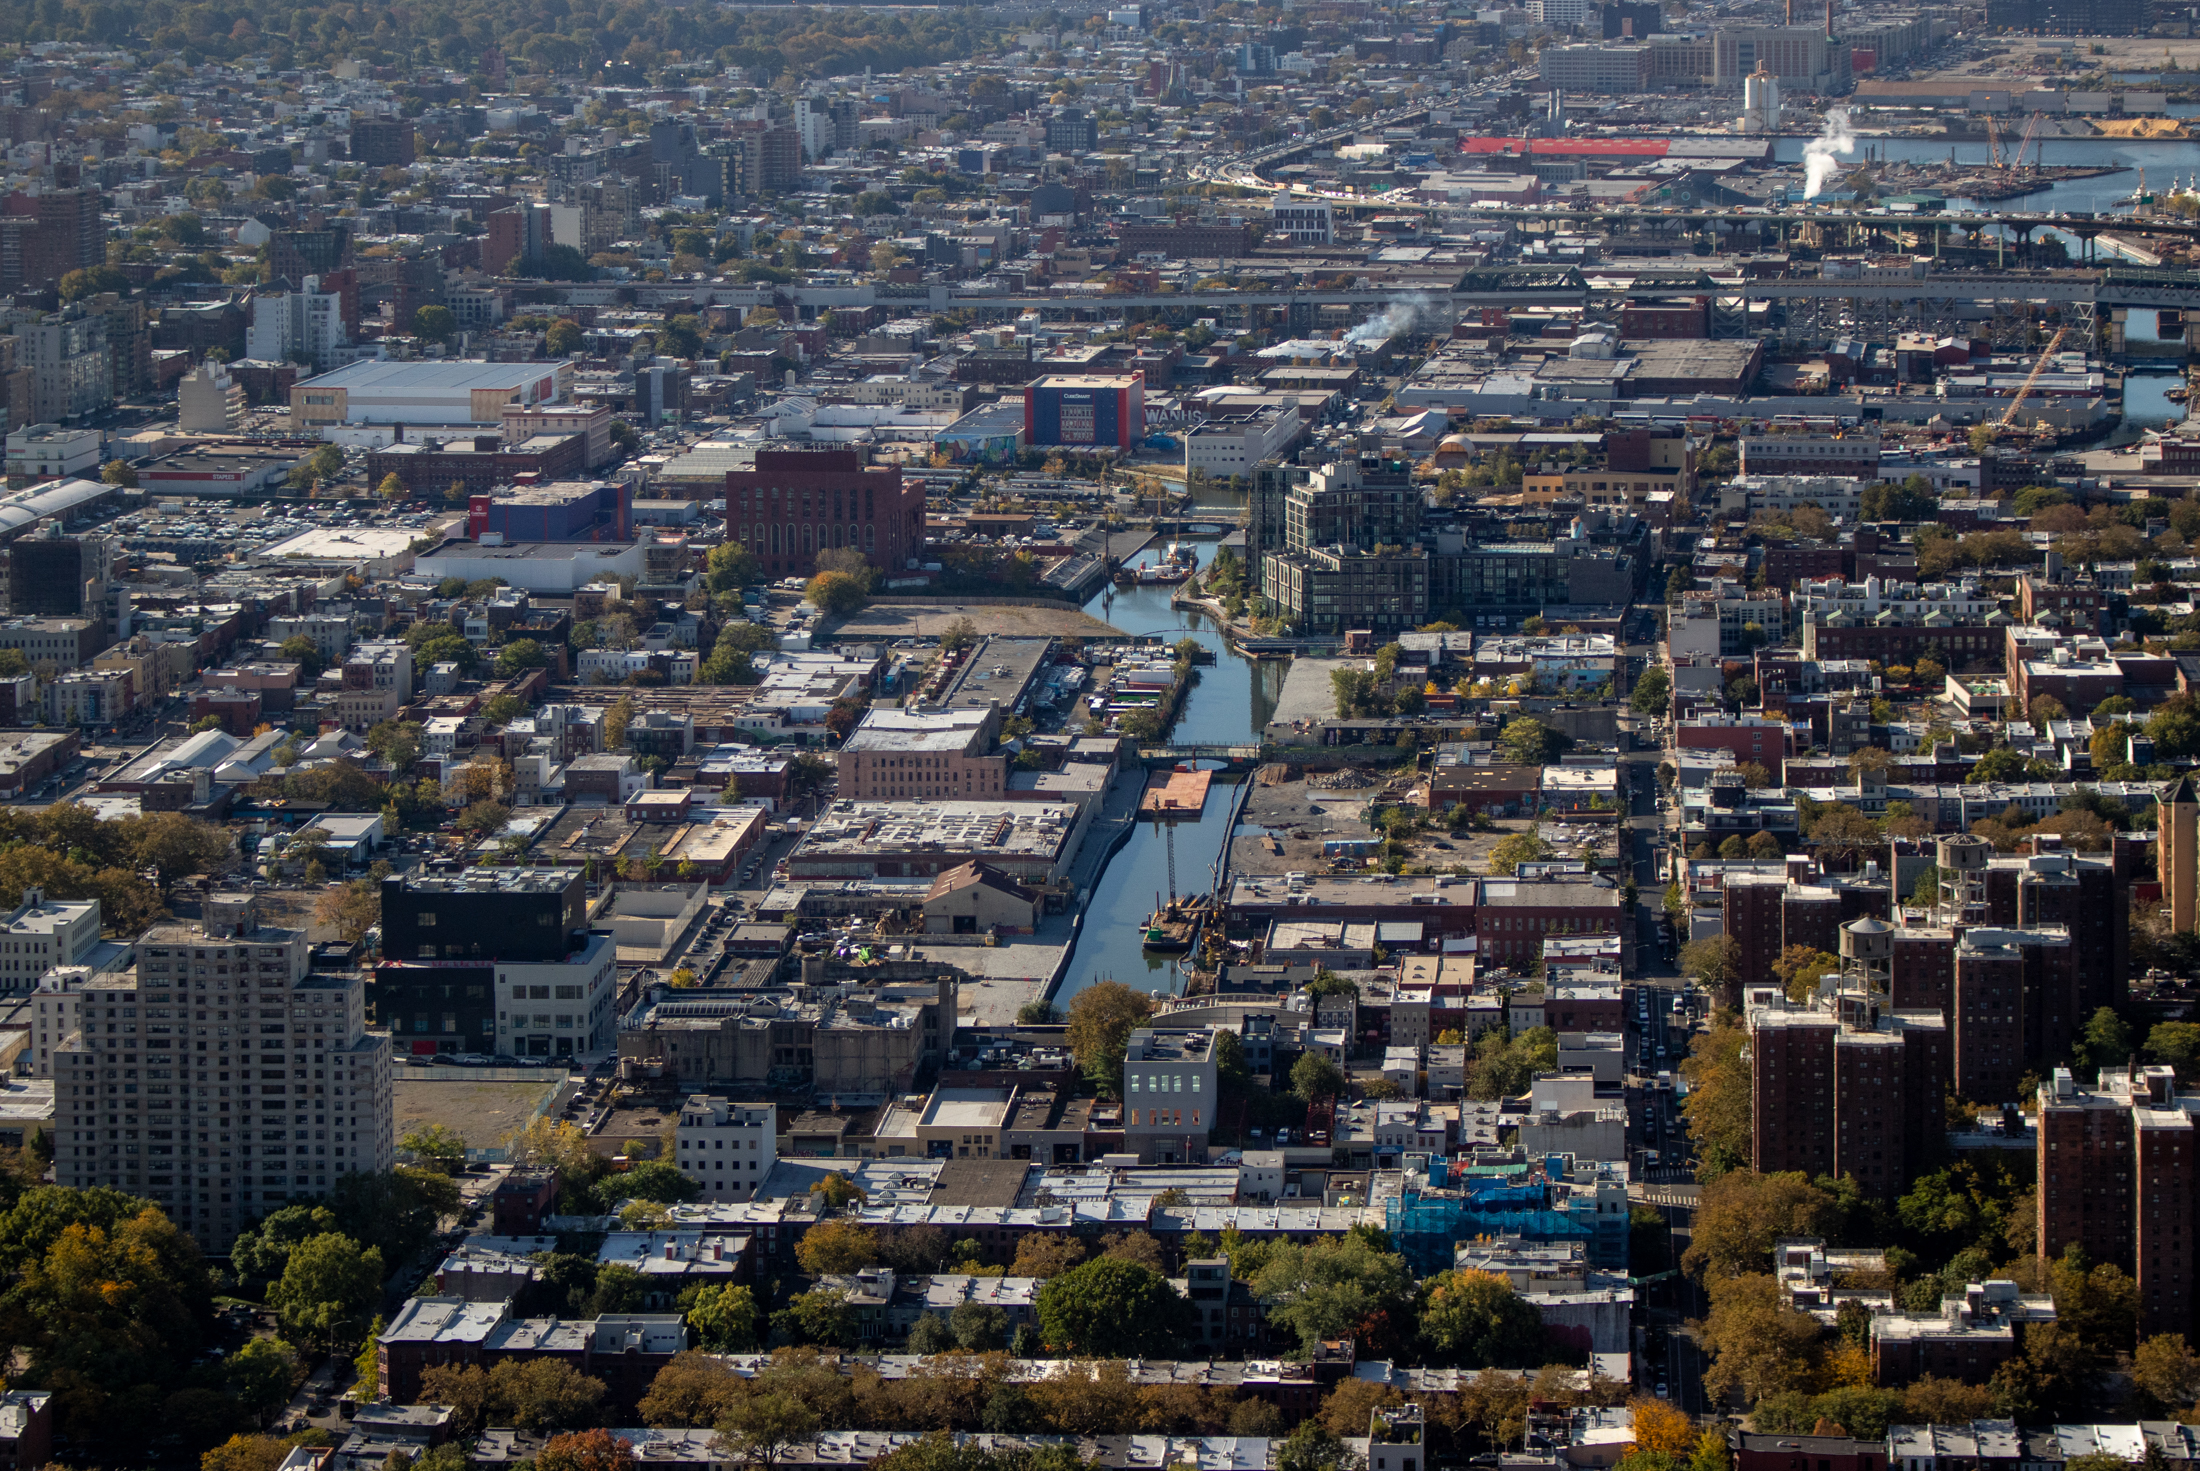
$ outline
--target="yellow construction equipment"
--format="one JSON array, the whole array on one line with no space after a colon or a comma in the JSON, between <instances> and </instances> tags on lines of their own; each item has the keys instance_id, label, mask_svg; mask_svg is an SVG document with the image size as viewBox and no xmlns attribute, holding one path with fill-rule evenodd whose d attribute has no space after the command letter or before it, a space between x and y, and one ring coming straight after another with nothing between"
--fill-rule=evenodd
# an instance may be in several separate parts
<instances>
[{"instance_id":1,"label":"yellow construction equipment","mask_svg":"<svg viewBox=\"0 0 2200 1471\"><path fill-rule=\"evenodd\" d=\"M2068 329L2059 327L2039 356L2026 379L1999 420L1993 425L1996 439L2009 428L2018 409L2029 395Z\"/></svg>"}]
</instances>

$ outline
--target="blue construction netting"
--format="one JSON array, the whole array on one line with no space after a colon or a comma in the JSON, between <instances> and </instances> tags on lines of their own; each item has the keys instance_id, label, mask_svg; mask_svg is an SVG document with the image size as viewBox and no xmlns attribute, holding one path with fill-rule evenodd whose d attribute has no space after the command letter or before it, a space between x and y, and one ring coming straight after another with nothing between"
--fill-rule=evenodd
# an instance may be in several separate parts
<instances>
[{"instance_id":1,"label":"blue construction netting","mask_svg":"<svg viewBox=\"0 0 2200 1471\"><path fill-rule=\"evenodd\" d=\"M1458 1244L1484 1237L1515 1236L1537 1243L1580 1241L1590 1265L1624 1271L1628 1261L1629 1219L1626 1213L1600 1215L1589 1196L1573 1196L1565 1210L1553 1206L1551 1185L1543 1179L1483 1178L1457 1170L1446 1161L1430 1160L1428 1191L1410 1187L1386 1204L1386 1225L1394 1246L1422 1274L1450 1269Z\"/></svg>"}]
</instances>

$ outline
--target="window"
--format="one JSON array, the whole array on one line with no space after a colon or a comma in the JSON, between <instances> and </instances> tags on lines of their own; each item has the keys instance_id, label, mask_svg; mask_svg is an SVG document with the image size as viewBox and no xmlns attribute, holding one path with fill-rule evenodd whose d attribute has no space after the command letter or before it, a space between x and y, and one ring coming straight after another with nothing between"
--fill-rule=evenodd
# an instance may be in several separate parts
<instances>
[{"instance_id":1,"label":"window","mask_svg":"<svg viewBox=\"0 0 2200 1471\"><path fill-rule=\"evenodd\" d=\"M437 923L437 915L433 912L423 912L416 915L416 924L420 927L435 927Z\"/></svg>"}]
</instances>

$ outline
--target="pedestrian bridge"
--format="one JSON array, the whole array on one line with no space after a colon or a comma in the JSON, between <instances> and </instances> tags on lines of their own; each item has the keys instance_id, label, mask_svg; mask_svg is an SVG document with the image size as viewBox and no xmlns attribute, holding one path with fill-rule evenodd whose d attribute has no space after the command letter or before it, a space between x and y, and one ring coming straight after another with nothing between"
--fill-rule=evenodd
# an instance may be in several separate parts
<instances>
[{"instance_id":1,"label":"pedestrian bridge","mask_svg":"<svg viewBox=\"0 0 2200 1471\"><path fill-rule=\"evenodd\" d=\"M1193 744L1146 748L1140 748L1138 758L1150 765L1158 765L1207 760L1222 762L1232 767L1256 765L1260 762L1263 748L1258 745L1212 745Z\"/></svg>"}]
</instances>

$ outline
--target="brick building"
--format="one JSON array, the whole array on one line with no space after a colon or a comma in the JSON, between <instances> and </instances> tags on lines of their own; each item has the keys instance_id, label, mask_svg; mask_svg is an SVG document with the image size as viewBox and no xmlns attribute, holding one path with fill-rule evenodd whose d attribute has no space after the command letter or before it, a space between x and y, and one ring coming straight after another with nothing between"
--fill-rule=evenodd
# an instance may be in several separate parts
<instances>
[{"instance_id":1,"label":"brick building","mask_svg":"<svg viewBox=\"0 0 2200 1471\"><path fill-rule=\"evenodd\" d=\"M921 481L904 481L898 466L872 466L862 448L762 449L755 454L753 469L726 472L727 523L734 538L751 551L772 577L807 576L817 572L819 551L848 548L860 550L873 568L886 573L900 572L923 548L924 489Z\"/></svg>"}]
</instances>

